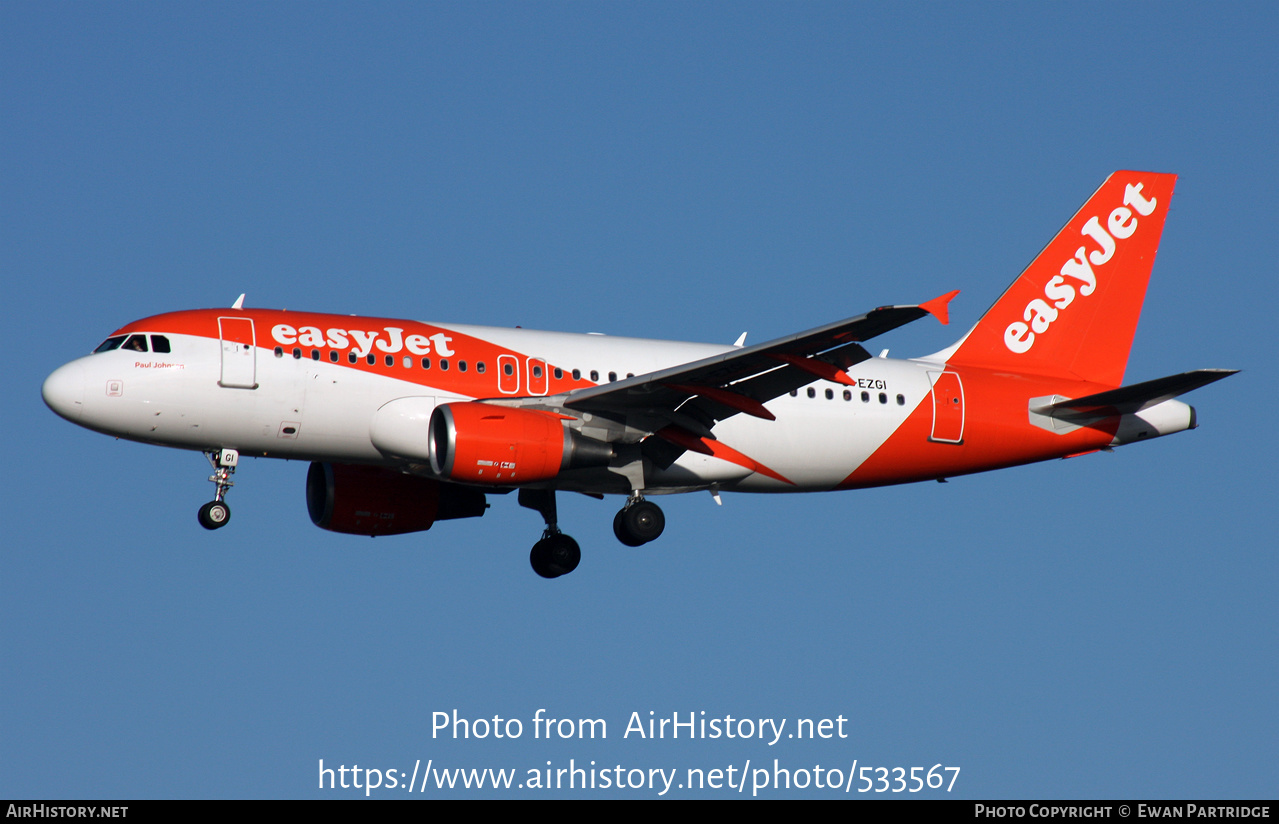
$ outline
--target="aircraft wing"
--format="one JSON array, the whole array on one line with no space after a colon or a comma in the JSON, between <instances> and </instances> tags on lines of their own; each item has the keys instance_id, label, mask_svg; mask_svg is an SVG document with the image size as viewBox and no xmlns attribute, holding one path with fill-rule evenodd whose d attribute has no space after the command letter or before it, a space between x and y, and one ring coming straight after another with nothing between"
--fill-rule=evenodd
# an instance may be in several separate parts
<instances>
[{"instance_id":1,"label":"aircraft wing","mask_svg":"<svg viewBox=\"0 0 1279 824\"><path fill-rule=\"evenodd\" d=\"M711 429L716 422L743 413L770 420L774 417L763 405L768 401L820 379L853 385L844 370L871 357L860 343L929 314L948 323L947 304L959 292L955 291L919 305L883 306L862 315L756 345L739 348L704 359L551 398L524 399L524 404L535 400L573 415L588 413L618 422L633 432L658 432L664 429L683 448L698 448L698 438L714 439Z\"/></svg>"}]
</instances>

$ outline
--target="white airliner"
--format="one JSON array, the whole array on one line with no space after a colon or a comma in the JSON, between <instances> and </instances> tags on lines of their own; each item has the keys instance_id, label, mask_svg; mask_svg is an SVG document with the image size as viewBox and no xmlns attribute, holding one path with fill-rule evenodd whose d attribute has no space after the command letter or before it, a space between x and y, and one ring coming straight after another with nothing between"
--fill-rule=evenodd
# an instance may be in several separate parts
<instances>
[{"instance_id":1,"label":"white airliner","mask_svg":"<svg viewBox=\"0 0 1279 824\"><path fill-rule=\"evenodd\" d=\"M918 305L879 307L866 314L756 345L713 345L244 308L181 311L138 320L112 333L93 353L58 368L42 385L46 405L69 421L115 437L204 452L214 467L215 498L199 510L200 524L220 529L231 517L225 498L241 455L312 460L305 487L310 517L321 528L362 536L426 531L437 520L481 516L489 494L518 490L519 504L541 512L547 527L529 556L535 572L549 579L572 571L580 561L580 548L557 524L555 491L626 496L613 527L620 542L634 547L656 539L664 529L664 514L646 495L698 491L787 492L850 489L935 479L1087 453L1196 427L1195 410L1174 397L1232 374L1234 370L1199 370L1120 387L1176 177L1123 170L1112 175L961 340L937 354L905 361L871 356L862 343L929 313L945 323L951 293Z\"/></svg>"}]
</instances>

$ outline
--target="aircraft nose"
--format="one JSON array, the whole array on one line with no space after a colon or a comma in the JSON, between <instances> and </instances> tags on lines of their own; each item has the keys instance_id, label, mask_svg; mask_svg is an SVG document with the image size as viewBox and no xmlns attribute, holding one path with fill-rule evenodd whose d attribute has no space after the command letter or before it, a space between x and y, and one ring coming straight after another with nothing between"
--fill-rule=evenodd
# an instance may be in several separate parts
<instances>
[{"instance_id":1,"label":"aircraft nose","mask_svg":"<svg viewBox=\"0 0 1279 824\"><path fill-rule=\"evenodd\" d=\"M55 370L45 381L42 387L42 397L48 407L62 417L73 422L78 422L83 409L85 375L83 363L74 361Z\"/></svg>"}]
</instances>

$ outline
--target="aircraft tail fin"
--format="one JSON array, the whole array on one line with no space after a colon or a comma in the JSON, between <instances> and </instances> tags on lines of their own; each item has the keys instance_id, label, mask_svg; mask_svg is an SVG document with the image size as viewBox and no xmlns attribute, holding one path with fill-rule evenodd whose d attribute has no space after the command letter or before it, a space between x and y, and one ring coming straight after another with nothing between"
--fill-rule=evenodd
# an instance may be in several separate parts
<instances>
[{"instance_id":1,"label":"aircraft tail fin","mask_svg":"<svg viewBox=\"0 0 1279 824\"><path fill-rule=\"evenodd\" d=\"M950 349L946 361L1027 373L1068 376L1101 384L1120 387L1176 179L1174 174L1121 171L1112 174L984 315L964 339Z\"/></svg>"}]
</instances>

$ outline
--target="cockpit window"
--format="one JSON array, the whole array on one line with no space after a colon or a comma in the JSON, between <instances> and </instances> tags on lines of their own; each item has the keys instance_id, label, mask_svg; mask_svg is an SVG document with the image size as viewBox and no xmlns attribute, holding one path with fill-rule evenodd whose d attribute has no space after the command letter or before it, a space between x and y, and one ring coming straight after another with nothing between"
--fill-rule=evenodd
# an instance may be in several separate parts
<instances>
[{"instance_id":1,"label":"cockpit window","mask_svg":"<svg viewBox=\"0 0 1279 824\"><path fill-rule=\"evenodd\" d=\"M126 336L114 336L107 339L94 350L94 353L100 353L110 351L120 347Z\"/></svg>"},{"instance_id":2,"label":"cockpit window","mask_svg":"<svg viewBox=\"0 0 1279 824\"><path fill-rule=\"evenodd\" d=\"M129 336L121 335L108 338L93 351L99 353L120 349L139 352L148 352L147 334L134 334ZM151 351L166 354L171 352L171 345L169 340L165 335L150 335Z\"/></svg>"}]
</instances>

